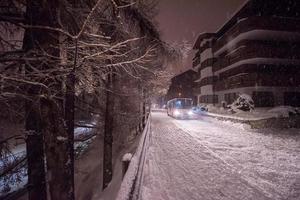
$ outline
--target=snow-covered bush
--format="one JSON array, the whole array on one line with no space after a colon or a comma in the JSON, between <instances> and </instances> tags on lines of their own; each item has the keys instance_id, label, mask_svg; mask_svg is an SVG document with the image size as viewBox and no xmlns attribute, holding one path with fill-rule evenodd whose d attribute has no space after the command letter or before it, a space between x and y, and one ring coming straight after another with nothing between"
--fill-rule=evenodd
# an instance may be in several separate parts
<instances>
[{"instance_id":1,"label":"snow-covered bush","mask_svg":"<svg viewBox=\"0 0 300 200\"><path fill-rule=\"evenodd\" d=\"M268 111L270 113L276 113L278 117L288 117L293 116L300 115L300 108L293 107L289 106L280 106L273 108Z\"/></svg>"},{"instance_id":2,"label":"snow-covered bush","mask_svg":"<svg viewBox=\"0 0 300 200\"><path fill-rule=\"evenodd\" d=\"M244 94L239 94L239 97L230 105L230 109L231 107L232 111L237 112L240 110L245 111L250 111L254 109L254 102L250 95Z\"/></svg>"}]
</instances>

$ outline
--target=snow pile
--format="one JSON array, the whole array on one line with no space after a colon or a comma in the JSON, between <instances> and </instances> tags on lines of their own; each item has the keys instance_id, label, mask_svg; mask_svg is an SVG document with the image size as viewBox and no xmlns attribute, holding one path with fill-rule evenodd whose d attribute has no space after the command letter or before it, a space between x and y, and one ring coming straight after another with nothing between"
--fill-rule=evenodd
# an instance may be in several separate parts
<instances>
[{"instance_id":1,"label":"snow pile","mask_svg":"<svg viewBox=\"0 0 300 200\"><path fill-rule=\"evenodd\" d=\"M246 112L242 111L234 112L233 113L231 109L225 109L221 107L213 106L209 106L208 108L208 112L203 112L198 114L210 116L214 117L225 118L236 120L245 120L249 121L256 120L260 120L274 118L279 118L283 117L285 118L293 116L300 116L300 108L298 108L287 106L281 106L272 108L268 107L259 107L254 109L256 110L251 110L250 112Z\"/></svg>"},{"instance_id":2,"label":"snow pile","mask_svg":"<svg viewBox=\"0 0 300 200\"><path fill-rule=\"evenodd\" d=\"M132 157L132 154L131 153L127 153L123 156L122 161L124 161L122 162L131 161Z\"/></svg>"},{"instance_id":3,"label":"snow pile","mask_svg":"<svg viewBox=\"0 0 300 200\"><path fill-rule=\"evenodd\" d=\"M77 158L81 155L87 150L89 146L93 141L96 137L97 136L94 136L88 139L83 141L79 141L74 143L74 150L76 158Z\"/></svg>"},{"instance_id":4,"label":"snow pile","mask_svg":"<svg viewBox=\"0 0 300 200\"><path fill-rule=\"evenodd\" d=\"M223 114L229 114L230 112L229 113L227 109L226 111L223 107L219 107L211 105L207 105L206 107L208 112L216 113Z\"/></svg>"},{"instance_id":5,"label":"snow pile","mask_svg":"<svg viewBox=\"0 0 300 200\"><path fill-rule=\"evenodd\" d=\"M13 170L9 170L9 172L1 175L0 180L0 199L6 195L19 189L25 186L27 182L27 171L26 160L24 160L24 159L26 155L26 151L21 151L22 148L17 148L12 150L6 157L2 157L0 161L0 173L4 173L7 169L9 169L14 166ZM21 162L18 164L16 163Z\"/></svg>"},{"instance_id":6,"label":"snow pile","mask_svg":"<svg viewBox=\"0 0 300 200\"><path fill-rule=\"evenodd\" d=\"M239 96L230 106L232 110L232 111L237 112L241 111L239 110L245 111L249 111L254 110L254 102L250 95L244 94L239 94Z\"/></svg>"},{"instance_id":7,"label":"snow pile","mask_svg":"<svg viewBox=\"0 0 300 200\"><path fill-rule=\"evenodd\" d=\"M296 115L300 115L300 109L298 108L293 107L289 106L280 106L276 107L268 111L269 113L273 113L277 115L277 117L288 117Z\"/></svg>"},{"instance_id":8,"label":"snow pile","mask_svg":"<svg viewBox=\"0 0 300 200\"><path fill-rule=\"evenodd\" d=\"M83 135L89 133L92 129L93 128L78 127L77 126L74 130L74 134L77 138L78 137L81 135ZM83 124L87 126L90 124Z\"/></svg>"},{"instance_id":9,"label":"snow pile","mask_svg":"<svg viewBox=\"0 0 300 200\"><path fill-rule=\"evenodd\" d=\"M66 141L67 141L68 138L61 136L57 136L57 140L59 141L63 141L61 142Z\"/></svg>"},{"instance_id":10,"label":"snow pile","mask_svg":"<svg viewBox=\"0 0 300 200\"><path fill-rule=\"evenodd\" d=\"M97 126L97 123L92 121L93 122L86 122L80 121L78 122L79 126L74 129L74 140L77 141L82 141L86 140L90 138L94 135L96 134L95 128L93 128Z\"/></svg>"}]
</instances>

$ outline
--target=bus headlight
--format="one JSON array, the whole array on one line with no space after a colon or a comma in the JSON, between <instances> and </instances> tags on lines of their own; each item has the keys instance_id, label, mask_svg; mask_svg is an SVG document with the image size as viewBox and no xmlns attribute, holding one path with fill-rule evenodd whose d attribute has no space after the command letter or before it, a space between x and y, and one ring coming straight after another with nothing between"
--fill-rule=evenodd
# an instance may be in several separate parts
<instances>
[{"instance_id":1,"label":"bus headlight","mask_svg":"<svg viewBox=\"0 0 300 200\"><path fill-rule=\"evenodd\" d=\"M193 115L193 111L189 110L191 111L188 111L188 115Z\"/></svg>"},{"instance_id":2,"label":"bus headlight","mask_svg":"<svg viewBox=\"0 0 300 200\"><path fill-rule=\"evenodd\" d=\"M177 109L176 111L175 109L174 114L176 116L180 115L180 113Z\"/></svg>"}]
</instances>

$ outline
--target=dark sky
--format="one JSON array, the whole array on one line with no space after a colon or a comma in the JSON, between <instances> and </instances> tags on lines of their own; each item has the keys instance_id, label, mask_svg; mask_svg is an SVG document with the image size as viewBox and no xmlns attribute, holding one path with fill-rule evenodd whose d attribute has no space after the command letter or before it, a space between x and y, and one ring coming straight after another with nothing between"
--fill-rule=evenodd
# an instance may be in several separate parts
<instances>
[{"instance_id":1,"label":"dark sky","mask_svg":"<svg viewBox=\"0 0 300 200\"><path fill-rule=\"evenodd\" d=\"M199 33L206 32L214 32L220 28L230 17L246 0L160 0L159 7L159 12L157 18L159 24L160 30L162 33L162 37L166 42L171 43L176 42L181 43L185 40L192 45L193 45ZM188 68L191 68L191 62L195 52L190 52L188 57L183 63L176 67L176 73L183 71Z\"/></svg>"}]
</instances>

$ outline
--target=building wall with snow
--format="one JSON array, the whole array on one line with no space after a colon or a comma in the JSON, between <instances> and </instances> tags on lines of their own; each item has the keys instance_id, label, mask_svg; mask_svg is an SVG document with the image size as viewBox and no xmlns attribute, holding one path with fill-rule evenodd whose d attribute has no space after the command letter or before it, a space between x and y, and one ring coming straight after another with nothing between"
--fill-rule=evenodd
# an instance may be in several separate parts
<instances>
[{"instance_id":1,"label":"building wall with snow","mask_svg":"<svg viewBox=\"0 0 300 200\"><path fill-rule=\"evenodd\" d=\"M199 51L193 60L200 60L196 67L200 69L200 76L195 85L201 89L197 94L200 103L211 104L221 104L225 103L230 104L238 93L245 93L249 95L254 99L256 106L263 107L267 106L284 105L300 106L300 67L300 13L300 2L296 0L283 1L275 0L267 0L263 1L251 0L244 4L242 8L235 13L216 33L204 33L200 34L193 48Z\"/></svg>"}]
</instances>

